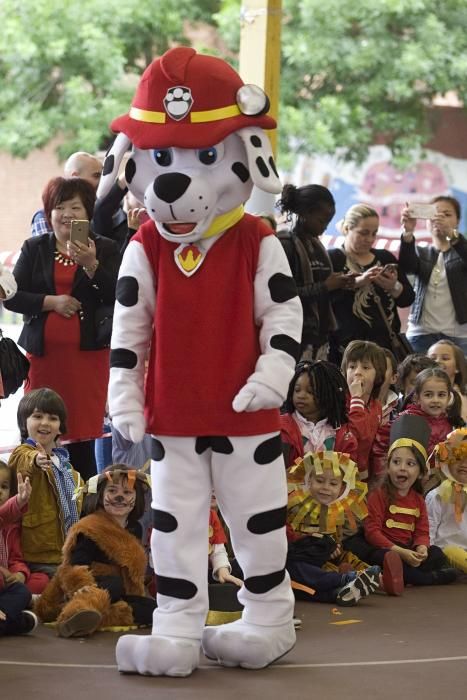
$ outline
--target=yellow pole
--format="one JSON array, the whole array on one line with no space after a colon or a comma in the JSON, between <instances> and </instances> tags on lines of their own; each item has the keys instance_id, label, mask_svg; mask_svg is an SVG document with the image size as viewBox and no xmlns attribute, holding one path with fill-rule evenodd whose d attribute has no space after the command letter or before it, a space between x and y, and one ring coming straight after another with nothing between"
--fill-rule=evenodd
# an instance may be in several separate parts
<instances>
[{"instance_id":1,"label":"yellow pole","mask_svg":"<svg viewBox=\"0 0 467 700\"><path fill-rule=\"evenodd\" d=\"M278 115L280 79L281 23L282 15L282 0L244 0L242 4L240 47L239 72L245 83L252 83L262 87L270 99L271 105L270 114L277 119ZM277 144L276 129L268 134L271 141L274 154L276 156Z\"/></svg>"}]
</instances>

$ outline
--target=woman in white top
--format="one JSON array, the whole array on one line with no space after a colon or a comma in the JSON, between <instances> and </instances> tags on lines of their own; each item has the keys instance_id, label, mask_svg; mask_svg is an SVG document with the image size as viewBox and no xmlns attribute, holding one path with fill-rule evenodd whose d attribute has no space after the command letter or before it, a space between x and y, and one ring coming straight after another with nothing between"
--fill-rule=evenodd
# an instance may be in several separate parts
<instances>
[{"instance_id":1,"label":"woman in white top","mask_svg":"<svg viewBox=\"0 0 467 700\"><path fill-rule=\"evenodd\" d=\"M402 232L399 265L404 272L415 276L415 301L412 305L407 332L407 336L415 352L425 353L431 345L440 340L449 339L462 348L463 352L467 355L467 241L457 230L461 216L460 204L455 198L447 196L438 196L431 201L436 206L436 214L433 219L426 221L432 237L432 244L424 247L415 244L414 232L418 220L410 217L410 210L408 206L403 209L401 215Z\"/></svg>"}]
</instances>

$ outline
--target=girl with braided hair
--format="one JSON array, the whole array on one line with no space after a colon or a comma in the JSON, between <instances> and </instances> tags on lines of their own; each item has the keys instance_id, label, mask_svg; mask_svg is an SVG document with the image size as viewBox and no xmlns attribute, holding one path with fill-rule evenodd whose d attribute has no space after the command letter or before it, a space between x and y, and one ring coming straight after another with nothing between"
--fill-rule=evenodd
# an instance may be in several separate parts
<instances>
[{"instance_id":1,"label":"girl with braided hair","mask_svg":"<svg viewBox=\"0 0 467 700\"><path fill-rule=\"evenodd\" d=\"M296 459L303 457L306 452L311 451L332 450L346 453L356 462L357 442L352 426L352 407L348 412L347 405L348 386L345 377L335 365L326 361L302 361L297 364L295 372L290 384L280 421L284 457L287 469L293 465Z\"/></svg>"}]
</instances>

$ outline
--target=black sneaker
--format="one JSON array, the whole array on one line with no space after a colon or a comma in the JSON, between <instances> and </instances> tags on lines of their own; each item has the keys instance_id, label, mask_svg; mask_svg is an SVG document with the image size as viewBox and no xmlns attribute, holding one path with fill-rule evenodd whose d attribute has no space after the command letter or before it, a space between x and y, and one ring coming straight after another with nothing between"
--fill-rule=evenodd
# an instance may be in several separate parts
<instances>
[{"instance_id":1,"label":"black sneaker","mask_svg":"<svg viewBox=\"0 0 467 700\"><path fill-rule=\"evenodd\" d=\"M37 627L38 623L38 618L32 611L28 610L24 610L20 615L18 621L14 625L15 629L14 634L29 634Z\"/></svg>"},{"instance_id":2,"label":"black sneaker","mask_svg":"<svg viewBox=\"0 0 467 700\"><path fill-rule=\"evenodd\" d=\"M374 565L362 571L358 571L356 577L339 590L336 597L336 604L343 606L352 606L357 604L360 599L366 597L378 589L381 571L379 566Z\"/></svg>"},{"instance_id":3,"label":"black sneaker","mask_svg":"<svg viewBox=\"0 0 467 700\"><path fill-rule=\"evenodd\" d=\"M436 585L443 585L448 584L453 582L457 579L458 571L454 568L445 568L433 572L433 583Z\"/></svg>"}]
</instances>

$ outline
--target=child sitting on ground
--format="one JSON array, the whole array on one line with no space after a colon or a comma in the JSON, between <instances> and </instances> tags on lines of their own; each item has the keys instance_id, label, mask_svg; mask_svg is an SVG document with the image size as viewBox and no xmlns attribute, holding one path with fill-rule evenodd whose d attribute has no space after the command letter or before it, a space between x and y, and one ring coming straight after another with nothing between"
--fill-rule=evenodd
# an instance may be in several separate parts
<instances>
[{"instance_id":1,"label":"child sitting on ground","mask_svg":"<svg viewBox=\"0 0 467 700\"><path fill-rule=\"evenodd\" d=\"M69 530L63 549L63 562L35 606L35 610L41 620L49 622L57 619L58 636L67 637L90 635L98 628L113 626L151 625L155 599L146 596L144 583L147 561L146 555L140 541L142 532L139 522L143 512L145 490L150 487L148 477L144 472L128 469L125 465L115 464L90 479L85 486L84 517Z\"/></svg>"},{"instance_id":2,"label":"child sitting on ground","mask_svg":"<svg viewBox=\"0 0 467 700\"><path fill-rule=\"evenodd\" d=\"M9 580L13 582L18 582L25 585L32 594L40 594L47 584L49 579L46 574L38 572L32 573L24 560L24 556L21 547L21 519L28 509L24 507L17 518L10 522L3 532L3 548L4 556L8 560ZM24 483L20 473L16 476L13 470L4 462L0 462L0 507L10 498L11 504L15 503L15 497L18 493L18 485ZM30 498L30 479L26 477L28 502Z\"/></svg>"},{"instance_id":3,"label":"child sitting on ground","mask_svg":"<svg viewBox=\"0 0 467 700\"><path fill-rule=\"evenodd\" d=\"M412 353L405 358L398 366L397 371L397 386L400 395L398 407L398 411L404 410L411 400L415 386L416 376L425 369L438 366L436 361L420 353Z\"/></svg>"},{"instance_id":4,"label":"child sitting on ground","mask_svg":"<svg viewBox=\"0 0 467 700\"><path fill-rule=\"evenodd\" d=\"M61 560L63 544L67 533L71 526L78 521L81 502L73 500L75 489L82 483L80 476L69 463L69 455L66 449L57 445L58 437L66 431L66 408L62 399L57 393L47 388L41 388L25 394L19 403L17 414L22 444L13 451L9 459L9 466L24 478L29 477L33 489L27 513L23 516L21 541L23 554L31 573L40 572L52 576Z\"/></svg>"},{"instance_id":5,"label":"child sitting on ground","mask_svg":"<svg viewBox=\"0 0 467 700\"><path fill-rule=\"evenodd\" d=\"M342 361L341 370L346 378L349 389L349 409L352 413L352 426L358 442L356 460L358 467L360 480L366 480L372 476L369 472L369 462L371 449L382 418L382 407L378 397L386 376L386 358L382 348L370 341L364 341L356 340L349 343L345 350Z\"/></svg>"},{"instance_id":6,"label":"child sitting on ground","mask_svg":"<svg viewBox=\"0 0 467 700\"><path fill-rule=\"evenodd\" d=\"M209 575L210 581L221 583L231 583L238 587L244 585L240 577L232 575L232 568L225 545L228 540L218 514L217 500L214 493L211 498L211 505L209 523Z\"/></svg>"},{"instance_id":7,"label":"child sitting on ground","mask_svg":"<svg viewBox=\"0 0 467 700\"><path fill-rule=\"evenodd\" d=\"M292 586L297 597L311 593L311 600L336 603L345 606L354 605L363 597L367 596L378 588L380 570L378 566L370 567L342 550L343 529L350 526L355 532L357 522L366 516L365 496L367 489L366 485L355 481L357 470L356 465L348 456L339 452L325 451L316 453L308 453L289 470L289 490L287 524L289 546L286 566L292 579Z\"/></svg>"},{"instance_id":8,"label":"child sitting on ground","mask_svg":"<svg viewBox=\"0 0 467 700\"><path fill-rule=\"evenodd\" d=\"M24 634L31 632L37 626L37 618L31 611L26 609L31 604L31 593L24 584L29 572L23 561L19 545L19 534L18 527L22 514L26 511L31 492L31 486L28 478L23 482L22 475L18 473L18 494L11 496L11 484L12 474L7 464L0 462L0 636Z\"/></svg>"},{"instance_id":9,"label":"child sitting on ground","mask_svg":"<svg viewBox=\"0 0 467 700\"><path fill-rule=\"evenodd\" d=\"M280 419L281 435L285 462L287 468L293 465L296 459L301 458L308 451L334 450L348 453L353 460L357 452L357 440L352 431L352 406L347 414L347 400L348 388L345 378L336 366L326 361L302 361L297 364L295 373L290 383L287 396Z\"/></svg>"},{"instance_id":10,"label":"child sitting on ground","mask_svg":"<svg viewBox=\"0 0 467 700\"><path fill-rule=\"evenodd\" d=\"M208 625L222 624L226 622L230 622L241 617L243 606L239 603L237 595L239 589L243 584L243 574L235 559L230 562L225 544L228 540L217 511L217 501L213 493L211 500L211 506L209 522L209 584L208 588L209 602L209 611L206 623ZM235 568L235 575L231 572Z\"/></svg>"},{"instance_id":11,"label":"child sitting on ground","mask_svg":"<svg viewBox=\"0 0 467 700\"><path fill-rule=\"evenodd\" d=\"M382 406L382 417L381 422L374 439L370 454L370 470L369 489L371 490L380 486L384 478L387 464L387 452L389 441L390 425L397 415L398 395L395 390L395 385L397 381L397 363L393 353L388 348L382 348L384 354L386 359L386 372L384 382L380 390L378 398Z\"/></svg>"},{"instance_id":12,"label":"child sitting on ground","mask_svg":"<svg viewBox=\"0 0 467 700\"><path fill-rule=\"evenodd\" d=\"M436 467L441 471L443 480L439 487L427 493L426 500L430 530L430 543L441 548L451 565L462 572L467 574L467 516L466 512L467 498L467 429L461 428L450 433L445 441L438 444L435 450L435 459Z\"/></svg>"},{"instance_id":13,"label":"child sitting on ground","mask_svg":"<svg viewBox=\"0 0 467 700\"><path fill-rule=\"evenodd\" d=\"M401 595L405 583L419 586L450 583L456 579L456 570L446 568L446 559L439 547L430 546L428 519L422 488L422 477L427 471L429 428L422 416L404 415L396 419L391 428L387 475L382 487L371 492L368 498L368 515L363 524L364 533L355 535L346 543L357 556L369 562L383 567L383 582L387 594Z\"/></svg>"},{"instance_id":14,"label":"child sitting on ground","mask_svg":"<svg viewBox=\"0 0 467 700\"><path fill-rule=\"evenodd\" d=\"M432 345L428 350L427 354L429 358L437 362L440 367L448 374L454 391L458 393L460 401L460 408L459 412L464 422L467 421L467 363L463 352L461 348L453 342L448 339L444 339Z\"/></svg>"},{"instance_id":15,"label":"child sitting on ground","mask_svg":"<svg viewBox=\"0 0 467 700\"><path fill-rule=\"evenodd\" d=\"M412 401L401 415L411 414L423 417L427 422L430 428L430 435L428 445L428 455L430 455L438 443L444 441L449 433L456 427L461 427L465 424L460 415L460 401L458 393L453 393L449 377L445 371L438 367L432 367L424 370L418 374L415 383Z\"/></svg>"}]
</instances>

